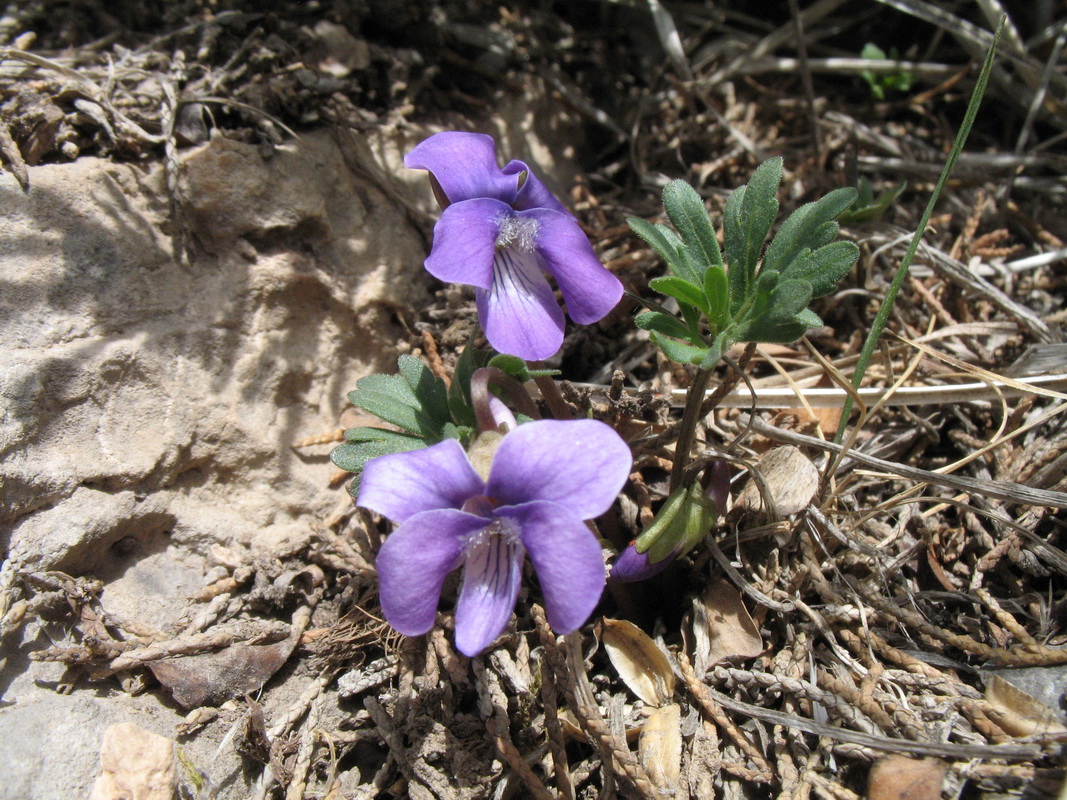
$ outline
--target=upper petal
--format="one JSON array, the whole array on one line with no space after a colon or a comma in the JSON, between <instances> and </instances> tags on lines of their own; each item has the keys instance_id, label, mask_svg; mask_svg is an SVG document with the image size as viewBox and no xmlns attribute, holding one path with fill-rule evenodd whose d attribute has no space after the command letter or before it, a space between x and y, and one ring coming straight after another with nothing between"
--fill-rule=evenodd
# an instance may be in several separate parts
<instances>
[{"instance_id":1,"label":"upper petal","mask_svg":"<svg viewBox=\"0 0 1067 800\"><path fill-rule=\"evenodd\" d=\"M553 292L540 268L540 260L535 253L524 251L516 247L496 248L493 270L492 286L488 290L480 289L476 291L476 301L482 326L489 344L500 352L528 360L543 360L555 354L562 343L565 319Z\"/></svg>"},{"instance_id":2,"label":"upper petal","mask_svg":"<svg viewBox=\"0 0 1067 800\"><path fill-rule=\"evenodd\" d=\"M487 495L505 506L540 500L550 501L566 507L580 519L595 518L610 508L630 473L633 458L629 447L611 427L597 420L538 420L521 425L505 436L494 456L486 489Z\"/></svg>"},{"instance_id":3,"label":"upper petal","mask_svg":"<svg viewBox=\"0 0 1067 800\"><path fill-rule=\"evenodd\" d=\"M540 581L548 620L556 631L563 634L569 633L583 625L598 603L605 584L605 571L599 542L583 522L566 508L551 502L532 502L519 506L499 509L499 515L515 520L519 525L523 543Z\"/></svg>"},{"instance_id":4,"label":"upper petal","mask_svg":"<svg viewBox=\"0 0 1067 800\"><path fill-rule=\"evenodd\" d=\"M498 200L483 198L454 203L446 208L435 225L432 249L425 263L426 269L435 277L446 282L460 283L488 289L493 281L493 265L501 222L513 213L508 205Z\"/></svg>"},{"instance_id":5,"label":"upper petal","mask_svg":"<svg viewBox=\"0 0 1067 800\"><path fill-rule=\"evenodd\" d=\"M521 570L524 548L510 521L497 520L496 524L487 528L468 543L465 552L463 582L456 610L456 647L465 654L472 657L483 651L506 628L517 598L521 581Z\"/></svg>"},{"instance_id":6,"label":"upper petal","mask_svg":"<svg viewBox=\"0 0 1067 800\"><path fill-rule=\"evenodd\" d=\"M383 543L376 561L380 587L380 602L385 619L399 632L411 636L420 635L432 628L443 583L447 575L459 565L465 541L488 523L485 518L455 510L447 509L419 513L395 530Z\"/></svg>"},{"instance_id":7,"label":"upper petal","mask_svg":"<svg viewBox=\"0 0 1067 800\"><path fill-rule=\"evenodd\" d=\"M599 262L587 238L572 216L539 209L522 213L538 220L537 252L543 257L545 270L555 278L563 295L570 317L579 324L589 324L602 318L614 308L622 296L623 290L621 282Z\"/></svg>"},{"instance_id":8,"label":"upper petal","mask_svg":"<svg viewBox=\"0 0 1067 800\"><path fill-rule=\"evenodd\" d=\"M506 174L520 176L525 172L525 176L512 205L516 210L524 210L538 208L546 208L571 216L566 208L547 188L534 174L524 162L517 160L512 160L501 171Z\"/></svg>"},{"instance_id":9,"label":"upper petal","mask_svg":"<svg viewBox=\"0 0 1067 800\"><path fill-rule=\"evenodd\" d=\"M419 512L442 509L459 509L470 497L484 494L484 484L475 472L459 442L452 438L423 449L376 457L367 462L362 475L357 505L375 512L397 523L403 523Z\"/></svg>"},{"instance_id":10,"label":"upper petal","mask_svg":"<svg viewBox=\"0 0 1067 800\"><path fill-rule=\"evenodd\" d=\"M433 174L451 203L481 197L495 198L509 204L514 201L517 193L517 178L512 174L505 174L499 167L496 160L495 143L492 137L484 134L451 131L436 134L424 140L405 156L404 165L412 169L425 169Z\"/></svg>"}]
</instances>

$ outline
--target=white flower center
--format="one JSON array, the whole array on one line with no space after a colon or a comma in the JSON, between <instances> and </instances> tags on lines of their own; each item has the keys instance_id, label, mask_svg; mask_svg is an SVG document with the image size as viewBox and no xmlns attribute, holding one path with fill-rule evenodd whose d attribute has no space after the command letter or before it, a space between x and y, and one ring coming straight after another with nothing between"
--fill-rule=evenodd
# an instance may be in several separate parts
<instances>
[{"instance_id":1,"label":"white flower center","mask_svg":"<svg viewBox=\"0 0 1067 800\"><path fill-rule=\"evenodd\" d=\"M488 546L502 544L508 545L521 544L518 525L510 519L494 516L487 526L469 535L466 540L464 549L468 557Z\"/></svg>"},{"instance_id":2,"label":"white flower center","mask_svg":"<svg viewBox=\"0 0 1067 800\"><path fill-rule=\"evenodd\" d=\"M523 252L529 253L534 251L539 224L536 219L522 217L510 214L504 214L499 222L499 232L495 244L498 249L511 247Z\"/></svg>"}]
</instances>

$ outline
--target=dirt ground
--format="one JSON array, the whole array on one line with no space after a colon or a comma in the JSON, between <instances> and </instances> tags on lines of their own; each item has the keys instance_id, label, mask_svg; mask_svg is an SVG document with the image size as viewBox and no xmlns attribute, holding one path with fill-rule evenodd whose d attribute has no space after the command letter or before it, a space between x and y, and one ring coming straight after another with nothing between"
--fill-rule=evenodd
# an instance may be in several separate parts
<instances>
[{"instance_id":1,"label":"dirt ground","mask_svg":"<svg viewBox=\"0 0 1067 800\"><path fill-rule=\"evenodd\" d=\"M76 468L64 466L66 426L12 432L22 411L4 411L0 635L0 797L120 796L126 779L147 797L527 797L822 798L1063 797L1067 674L1067 486L1065 292L1067 83L1062 2L825 0L767 4L597 1L515 2L313 2L16 2L0 15L0 142L8 231L2 234L5 327L3 396L58 416L77 403L102 409L84 424L127 465L111 470L87 443ZM654 580L611 590L581 634L555 637L532 589L521 596L513 623L487 654L470 660L454 652L448 602L433 634L406 641L380 620L373 560L389 524L355 509L327 458L336 428L367 424L343 400L356 379L410 352L448 376L476 320L472 296L419 270L436 213L421 175L402 170L399 157L430 130L492 131L505 157L526 157L568 204L629 296L600 324L570 327L556 366L572 409L610 422L634 444L635 472L617 507L597 523L604 538L624 547L665 498L675 429L691 371L665 361L632 320L664 264L627 228L628 215L663 221L659 192L674 177L694 185L719 228L725 199L768 156L783 155L782 215L838 186L870 184L872 208L842 225L862 256L838 290L815 304L825 324L796 344L745 352L747 379L702 424L701 452L733 464L732 504L701 547ZM115 230L130 235L113 258L149 270L137 294L116 294L115 337L130 335L180 295L183 327L207 320L204 343L238 337L205 362L203 392L183 378L192 417L234 408L209 437L204 422L171 450L150 449L171 433L101 423L115 385L139 386L130 371L57 397L50 379L29 399L31 354L83 336L44 334L72 317L53 313L55 288L34 295L24 251L57 260L31 221L49 196L54 220L82 218L115 187L125 193L89 244L108 259ZM832 443L858 352L921 218L956 134L1000 13L1010 20L984 102L913 263L863 386L893 390L851 417L845 452ZM162 373L201 341L151 327ZM121 762L145 728L162 737L161 750ZM137 397L152 420L175 385ZM92 304L116 290L106 274L84 285ZM28 733L69 713L62 739ZM779 503L776 517L762 511L755 473ZM69 782L52 764L69 747ZM222 521L199 515L206 496ZM714 383L737 383L725 367Z\"/></svg>"}]
</instances>

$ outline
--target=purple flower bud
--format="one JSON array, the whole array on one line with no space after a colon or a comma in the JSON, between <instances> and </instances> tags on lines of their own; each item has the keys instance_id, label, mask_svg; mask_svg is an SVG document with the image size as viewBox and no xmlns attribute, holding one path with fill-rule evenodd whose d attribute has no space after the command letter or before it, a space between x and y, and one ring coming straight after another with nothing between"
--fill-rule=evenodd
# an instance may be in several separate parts
<instances>
[{"instance_id":1,"label":"purple flower bud","mask_svg":"<svg viewBox=\"0 0 1067 800\"><path fill-rule=\"evenodd\" d=\"M714 515L721 516L725 512L730 490L730 467L728 463L720 460L712 463L707 470L704 481L704 495L715 504Z\"/></svg>"},{"instance_id":2,"label":"purple flower bud","mask_svg":"<svg viewBox=\"0 0 1067 800\"><path fill-rule=\"evenodd\" d=\"M680 549L676 549L665 558L655 563L650 562L648 552L638 553L635 545L632 543L621 552L614 563L609 574L609 580L622 583L642 581L650 578L660 573L676 559Z\"/></svg>"}]
</instances>

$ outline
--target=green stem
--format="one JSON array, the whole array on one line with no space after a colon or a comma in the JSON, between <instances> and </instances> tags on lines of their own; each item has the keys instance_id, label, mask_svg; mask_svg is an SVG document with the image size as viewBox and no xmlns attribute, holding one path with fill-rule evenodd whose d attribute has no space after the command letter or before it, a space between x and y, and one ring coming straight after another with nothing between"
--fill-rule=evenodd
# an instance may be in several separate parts
<instances>
[{"instance_id":1,"label":"green stem","mask_svg":"<svg viewBox=\"0 0 1067 800\"><path fill-rule=\"evenodd\" d=\"M906 278L911 264L945 184L963 148L975 119L986 88L1006 20L1003 16L994 34L993 42L987 54L953 146L908 249L894 277L862 348L856 363L852 383L855 388L859 388L878 342L887 322L896 298ZM853 405L852 396L846 398L835 441L840 442L843 437Z\"/></svg>"},{"instance_id":2,"label":"green stem","mask_svg":"<svg viewBox=\"0 0 1067 800\"><path fill-rule=\"evenodd\" d=\"M686 403L675 447L675 457L670 480L670 493L674 492L681 484L688 463L697 425L702 416L700 412L705 398L706 390L712 375L712 370L698 369L693 382L687 393Z\"/></svg>"}]
</instances>

